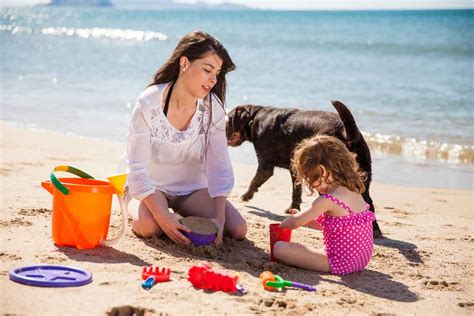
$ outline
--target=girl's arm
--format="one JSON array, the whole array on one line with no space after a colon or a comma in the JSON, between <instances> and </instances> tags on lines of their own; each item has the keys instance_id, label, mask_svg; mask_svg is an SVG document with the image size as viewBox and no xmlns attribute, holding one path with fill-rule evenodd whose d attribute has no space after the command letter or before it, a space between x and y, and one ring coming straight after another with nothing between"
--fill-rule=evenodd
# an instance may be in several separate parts
<instances>
[{"instance_id":1,"label":"girl's arm","mask_svg":"<svg viewBox=\"0 0 474 316\"><path fill-rule=\"evenodd\" d=\"M314 218L313 220L312 220L308 223L303 226L308 227L313 229L322 230L322 226L317 222L316 221Z\"/></svg>"},{"instance_id":2,"label":"girl's arm","mask_svg":"<svg viewBox=\"0 0 474 316\"><path fill-rule=\"evenodd\" d=\"M308 226L313 228L320 229L320 225L314 225L309 223L315 220L314 219L328 210L329 206L328 200L323 198L318 197L312 204L308 209L297 214L290 216L283 221L280 226L282 228L295 229L299 227L304 225L309 224Z\"/></svg>"}]
</instances>

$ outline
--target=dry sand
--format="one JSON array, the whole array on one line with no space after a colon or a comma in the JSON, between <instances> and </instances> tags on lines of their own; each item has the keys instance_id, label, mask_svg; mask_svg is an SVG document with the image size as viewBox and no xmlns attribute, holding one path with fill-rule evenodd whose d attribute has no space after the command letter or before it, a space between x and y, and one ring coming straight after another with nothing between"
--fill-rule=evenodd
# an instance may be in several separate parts
<instances>
[{"instance_id":1,"label":"dry sand","mask_svg":"<svg viewBox=\"0 0 474 316\"><path fill-rule=\"evenodd\" d=\"M129 226L125 237L117 246L83 250L54 246L51 236L51 195L40 186L54 166L62 164L72 165L103 179L115 172L118 160L123 151L124 145L41 131L33 131L16 127L10 123L1 122L1 190L0 311L4 314L52 315L63 314L103 315L112 311L133 312L143 311L147 314L249 314L253 313L302 314L474 314L473 275L473 191L405 187L373 183L372 193L377 209L377 217L386 238L376 241L373 259L365 271L342 277L311 272L269 262L268 224L284 218L283 210L290 204L291 185L288 171L280 170L267 182L250 202L241 202L238 197L246 188L255 170L255 166L235 165L236 185L230 197L246 219L249 227L247 240L240 242L226 239L221 249L186 249L175 245L168 240L159 238L141 239L132 234ZM42 288L22 285L9 280L8 273L11 269L34 264L58 264L85 268L93 274L94 281L86 286L71 288ZM217 268L239 272L241 284L248 290L248 294L241 296L221 292L209 293L193 288L186 278L187 270L199 260L208 260ZM265 292L259 282L258 275L265 270L270 270L287 279L315 285L318 292L307 292L291 289L278 293ZM171 282L157 284L149 291L142 290L140 277L142 266L153 265L172 268ZM293 240L317 246L322 244L320 232L302 228L293 232ZM118 231L120 219L118 210L115 206L109 237ZM304 197L305 203L311 202L311 197Z\"/></svg>"}]
</instances>

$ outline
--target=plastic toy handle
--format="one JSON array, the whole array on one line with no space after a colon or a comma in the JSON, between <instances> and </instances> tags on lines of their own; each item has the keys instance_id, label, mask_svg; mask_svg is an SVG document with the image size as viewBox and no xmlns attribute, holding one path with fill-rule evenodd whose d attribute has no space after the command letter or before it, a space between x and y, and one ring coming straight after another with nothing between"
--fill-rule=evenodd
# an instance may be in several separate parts
<instances>
[{"instance_id":1,"label":"plastic toy handle","mask_svg":"<svg viewBox=\"0 0 474 316\"><path fill-rule=\"evenodd\" d=\"M62 166L56 166L51 173L50 176L51 183L62 193L65 195L69 195L69 189L60 182L55 175L55 171L62 171L71 173L78 176L82 178L93 179L95 179L93 177L81 170L73 167L65 165L60 165Z\"/></svg>"},{"instance_id":2,"label":"plastic toy handle","mask_svg":"<svg viewBox=\"0 0 474 316\"><path fill-rule=\"evenodd\" d=\"M273 280L269 280L266 282L266 286L268 287L277 288L283 288L286 286L291 286L291 282L286 281L281 278L280 276L276 275L274 275L274 279Z\"/></svg>"},{"instance_id":3,"label":"plastic toy handle","mask_svg":"<svg viewBox=\"0 0 474 316\"><path fill-rule=\"evenodd\" d=\"M142 288L146 290L148 290L152 288L155 283L155 277L153 276L151 276L147 278L147 280L142 283Z\"/></svg>"},{"instance_id":4,"label":"plastic toy handle","mask_svg":"<svg viewBox=\"0 0 474 316\"><path fill-rule=\"evenodd\" d=\"M308 291L316 291L316 288L312 286L305 284L297 282L290 282L293 287L301 289Z\"/></svg>"}]
</instances>

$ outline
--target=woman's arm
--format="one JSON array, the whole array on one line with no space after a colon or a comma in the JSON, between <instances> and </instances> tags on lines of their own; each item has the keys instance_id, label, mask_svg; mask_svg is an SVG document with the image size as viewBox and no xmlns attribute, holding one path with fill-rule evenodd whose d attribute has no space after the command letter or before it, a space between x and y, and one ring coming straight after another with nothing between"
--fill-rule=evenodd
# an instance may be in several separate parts
<instances>
[{"instance_id":1,"label":"woman's arm","mask_svg":"<svg viewBox=\"0 0 474 316\"><path fill-rule=\"evenodd\" d=\"M152 214L154 219L159 223L160 227L170 239L177 243L188 245L191 241L183 235L179 230L185 231L191 234L191 230L186 226L180 223L179 221L182 217L176 213L171 213L167 210L166 205L161 204L159 195L162 195L162 192L157 191L152 194L144 198L143 201ZM166 202L162 196L162 201Z\"/></svg>"},{"instance_id":2,"label":"woman's arm","mask_svg":"<svg viewBox=\"0 0 474 316\"><path fill-rule=\"evenodd\" d=\"M173 214L169 213L166 207L160 205L158 196L159 192L155 192L155 189L148 175L148 169L152 154L151 151L151 115L146 96L145 92L145 96L141 95L138 99L132 116L128 135L127 146L127 159L130 170L127 179L130 194L137 200L143 201L152 214L154 218L169 238L178 243L188 244L189 240L179 232L179 230L190 231L187 227L181 224Z\"/></svg>"},{"instance_id":3,"label":"woman's arm","mask_svg":"<svg viewBox=\"0 0 474 316\"><path fill-rule=\"evenodd\" d=\"M280 227L285 228L291 229L295 229L301 226L308 224L321 214L328 210L329 206L328 200L323 198L317 198L312 204L309 208L304 211L286 218L281 224ZM320 228L314 227L311 224L310 228L311 227L319 229Z\"/></svg>"},{"instance_id":4,"label":"woman's arm","mask_svg":"<svg viewBox=\"0 0 474 316\"><path fill-rule=\"evenodd\" d=\"M215 242L216 246L222 244L224 227L226 219L225 209L226 201L227 201L226 197L220 196L214 198L214 202L216 213L216 218L212 219L212 220L217 226L219 230Z\"/></svg>"},{"instance_id":5,"label":"woman's arm","mask_svg":"<svg viewBox=\"0 0 474 316\"><path fill-rule=\"evenodd\" d=\"M212 101L212 120L209 127L209 142L207 150L206 161L209 196L214 199L214 203L216 212L216 216L213 220L219 228L219 232L216 244L221 243L223 231L226 219L225 214L225 208L227 197L230 193L233 187L234 183L233 171L227 147L227 140L225 132L225 113L221 103L214 95Z\"/></svg>"},{"instance_id":6,"label":"woman's arm","mask_svg":"<svg viewBox=\"0 0 474 316\"><path fill-rule=\"evenodd\" d=\"M127 160L129 168L129 173L127 177L127 181L131 196L140 201L155 191L155 190L148 175L148 166L151 159L150 128L150 123L151 117L145 98L139 97L132 115L127 138Z\"/></svg>"}]
</instances>

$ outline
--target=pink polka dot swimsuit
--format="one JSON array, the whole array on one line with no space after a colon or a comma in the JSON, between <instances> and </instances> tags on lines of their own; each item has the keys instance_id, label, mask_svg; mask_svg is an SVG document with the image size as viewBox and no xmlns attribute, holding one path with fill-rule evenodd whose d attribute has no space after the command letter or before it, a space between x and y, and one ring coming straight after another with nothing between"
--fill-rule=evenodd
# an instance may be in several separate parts
<instances>
[{"instance_id":1,"label":"pink polka dot swimsuit","mask_svg":"<svg viewBox=\"0 0 474 316\"><path fill-rule=\"evenodd\" d=\"M315 220L323 227L323 233L325 249L331 269L331 273L337 275L343 275L363 270L367 265L372 257L373 247L373 232L372 223L375 219L374 213L369 210L369 206L367 203L364 211L356 213L346 204L330 194L322 194L321 196L328 199L347 210L350 214L343 216L333 216L322 214Z\"/></svg>"}]
</instances>

